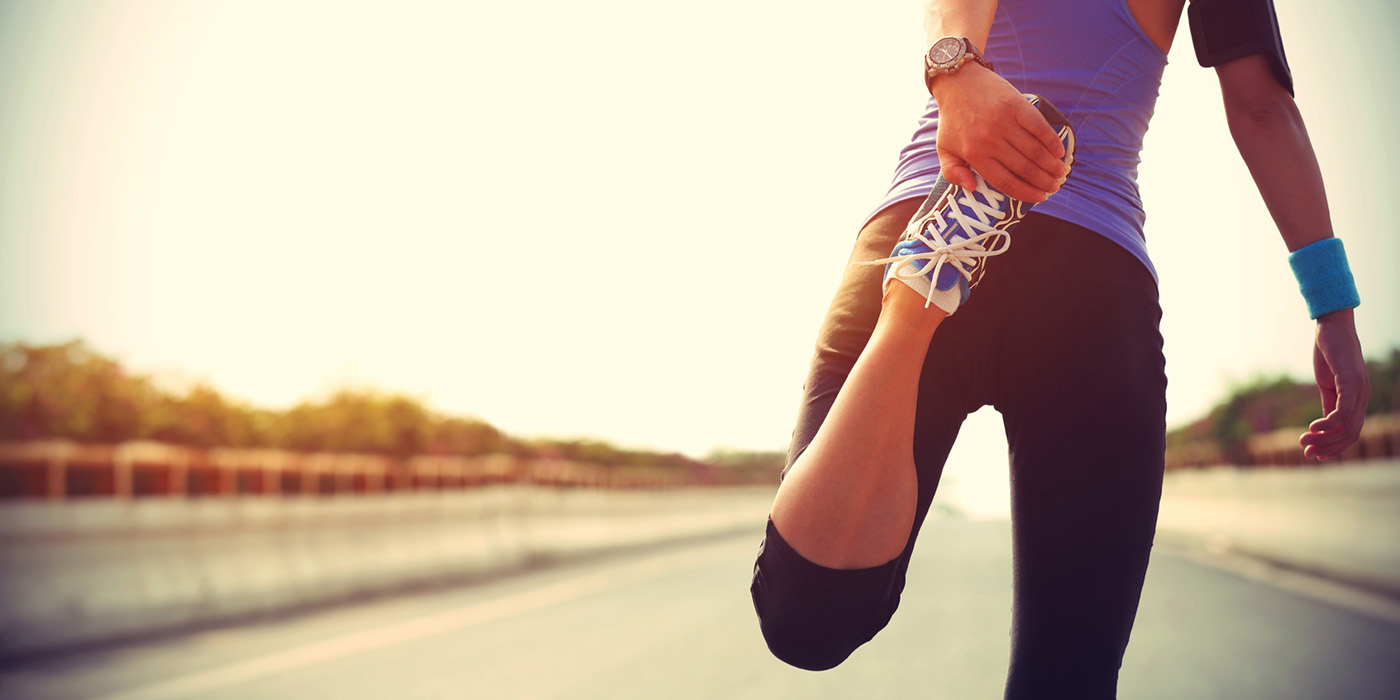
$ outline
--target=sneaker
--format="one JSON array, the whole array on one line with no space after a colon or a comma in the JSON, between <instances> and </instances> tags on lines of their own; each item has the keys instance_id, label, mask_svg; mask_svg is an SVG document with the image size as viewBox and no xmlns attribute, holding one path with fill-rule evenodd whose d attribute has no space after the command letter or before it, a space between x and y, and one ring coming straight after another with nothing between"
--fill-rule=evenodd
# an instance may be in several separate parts
<instances>
[{"instance_id":1,"label":"sneaker","mask_svg":"<svg viewBox=\"0 0 1400 700\"><path fill-rule=\"evenodd\" d=\"M940 175L932 191L887 258L855 263L862 265L886 265L883 289L894 279L904 283L927 298L925 306L934 305L951 315L965 302L980 279L987 258L1004 253L1009 249L1011 232L1035 204L1014 199L991 187L975 172L977 188L970 191L950 183ZM1065 150L1064 162L1070 166L1074 160L1075 138L1067 119L1047 101L1035 95L1026 94L1026 98L1044 115L1059 136Z\"/></svg>"}]
</instances>

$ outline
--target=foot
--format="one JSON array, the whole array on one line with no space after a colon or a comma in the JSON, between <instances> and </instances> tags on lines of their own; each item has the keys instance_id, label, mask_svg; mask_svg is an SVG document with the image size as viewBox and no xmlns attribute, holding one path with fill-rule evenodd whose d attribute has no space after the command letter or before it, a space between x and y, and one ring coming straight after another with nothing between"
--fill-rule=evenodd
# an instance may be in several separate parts
<instances>
[{"instance_id":1,"label":"foot","mask_svg":"<svg viewBox=\"0 0 1400 700\"><path fill-rule=\"evenodd\" d=\"M977 186L976 190L968 190L950 183L940 175L932 192L911 222L889 257L855 264L886 264L884 285L888 292L891 281L900 281L923 297L925 307L936 306L950 316L965 302L981 277L986 258L1004 253L1009 249L1010 233L1035 204L1013 199L990 186L975 172ZM1034 95L1026 95L1058 133L1065 149L1064 163L1072 165L1076 139L1067 119L1047 101Z\"/></svg>"}]
</instances>

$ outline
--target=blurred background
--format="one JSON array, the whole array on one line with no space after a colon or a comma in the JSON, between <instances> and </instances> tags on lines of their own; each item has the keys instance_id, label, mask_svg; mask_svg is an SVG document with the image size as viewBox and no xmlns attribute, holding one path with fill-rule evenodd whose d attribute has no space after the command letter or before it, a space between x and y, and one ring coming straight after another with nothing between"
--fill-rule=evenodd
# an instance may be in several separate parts
<instances>
[{"instance_id":1,"label":"blurred background","mask_svg":"<svg viewBox=\"0 0 1400 700\"><path fill-rule=\"evenodd\" d=\"M529 3L0 0L0 692L7 697L890 697L998 697L1005 672L1011 589L1006 442L990 408L971 416L951 458L896 621L843 667L821 675L795 671L768 656L747 602L747 581L819 324L858 227L883 192L926 97L917 71L924 40L918 3ZM1159 270L1169 381L1169 473L1155 558L1120 684L1126 697L1377 698L1400 695L1400 406L1400 244L1388 215L1400 176L1399 97L1382 87L1400 65L1400 7L1383 0L1335 5L1276 0L1299 100L1324 172L1335 231L1346 241L1364 304L1355 312L1374 391L1362 440L1337 462L1303 464L1295 438L1321 411L1311 379L1311 324L1286 263L1286 252L1230 139L1213 73L1197 66L1184 26L1172 50L1140 171L1149 249Z\"/></svg>"}]
</instances>

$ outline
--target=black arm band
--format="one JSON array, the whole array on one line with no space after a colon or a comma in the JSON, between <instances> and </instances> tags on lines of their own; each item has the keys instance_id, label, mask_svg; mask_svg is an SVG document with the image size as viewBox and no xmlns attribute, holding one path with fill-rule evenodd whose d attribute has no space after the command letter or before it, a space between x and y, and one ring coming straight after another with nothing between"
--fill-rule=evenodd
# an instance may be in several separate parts
<instances>
[{"instance_id":1,"label":"black arm band","mask_svg":"<svg viewBox=\"0 0 1400 700\"><path fill-rule=\"evenodd\" d=\"M1272 0L1193 0L1188 8L1188 17L1194 46L1198 61L1202 67L1215 67L1227 62L1253 54L1265 54L1270 61L1275 78L1292 96L1294 92L1292 77L1285 57L1282 40Z\"/></svg>"}]
</instances>

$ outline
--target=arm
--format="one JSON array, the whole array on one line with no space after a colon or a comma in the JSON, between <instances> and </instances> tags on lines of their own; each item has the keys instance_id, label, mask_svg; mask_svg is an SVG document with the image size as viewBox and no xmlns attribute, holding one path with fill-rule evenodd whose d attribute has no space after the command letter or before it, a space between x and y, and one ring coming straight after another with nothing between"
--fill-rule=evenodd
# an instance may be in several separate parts
<instances>
[{"instance_id":1,"label":"arm","mask_svg":"<svg viewBox=\"0 0 1400 700\"><path fill-rule=\"evenodd\" d=\"M1038 203L1057 190L1067 170L1060 160L1064 149L1045 119L1005 80L975 62L967 62L955 73L936 77L931 85L940 110L937 144L942 176L952 183L968 189L976 188L972 170L976 170L991 186L1017 199ZM925 0L924 21L929 47L942 36L965 36L985 50L996 7L996 0Z\"/></svg>"},{"instance_id":2,"label":"arm","mask_svg":"<svg viewBox=\"0 0 1400 700\"><path fill-rule=\"evenodd\" d=\"M1276 80L1266 57L1257 53L1216 67L1231 132L1289 252L1332 236L1329 212L1320 170L1304 124L1290 93ZM1306 457L1322 460L1339 454L1358 439L1370 393L1369 381L1351 309L1344 309L1318 317L1313 364L1325 414L1299 439Z\"/></svg>"}]
</instances>

